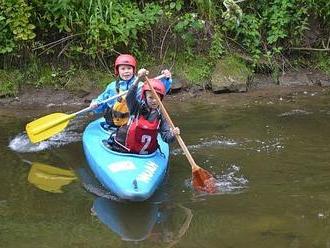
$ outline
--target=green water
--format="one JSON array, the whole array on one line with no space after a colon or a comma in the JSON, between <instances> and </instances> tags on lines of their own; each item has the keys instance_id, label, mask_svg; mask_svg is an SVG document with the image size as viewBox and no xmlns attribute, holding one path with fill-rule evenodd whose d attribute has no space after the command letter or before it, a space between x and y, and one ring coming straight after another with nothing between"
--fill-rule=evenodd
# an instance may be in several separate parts
<instances>
[{"instance_id":1,"label":"green water","mask_svg":"<svg viewBox=\"0 0 330 248\"><path fill-rule=\"evenodd\" d=\"M82 171L88 171L79 137L87 120L80 120L73 123L73 127L59 139L45 144L46 148L34 147L27 152L29 145L22 145L26 140L23 132L25 124L33 119L25 110L19 114L0 111L0 247L156 247L255 247L330 247L330 174L329 170L330 152L330 94L306 92L271 100L262 99L242 106L231 107L197 102L193 104L167 104L174 121L182 129L182 136L197 163L217 176L222 193L215 195L199 195L193 192L189 185L191 169L178 145L173 145L169 175L165 185L156 195L154 201L138 204L119 204L93 195L82 187ZM39 188L27 180L36 162L74 172L78 178L61 188L64 193L52 193ZM114 230L109 223L116 223L120 228Z\"/></svg>"}]
</instances>

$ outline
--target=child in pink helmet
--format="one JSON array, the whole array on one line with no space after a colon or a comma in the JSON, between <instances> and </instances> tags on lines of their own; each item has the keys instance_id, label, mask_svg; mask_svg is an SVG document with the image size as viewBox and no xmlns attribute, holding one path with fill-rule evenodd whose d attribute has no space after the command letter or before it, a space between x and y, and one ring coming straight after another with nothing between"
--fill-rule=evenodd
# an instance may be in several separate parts
<instances>
[{"instance_id":1,"label":"child in pink helmet","mask_svg":"<svg viewBox=\"0 0 330 248\"><path fill-rule=\"evenodd\" d=\"M116 151L140 154L149 154L154 152L158 149L157 136L160 132L162 139L169 144L175 140L175 135L180 134L180 130L177 127L172 130L160 112L158 103L153 95L146 81L142 87L141 99L137 98L138 88L138 81L136 81L129 90L126 99L130 114L129 123L119 128L114 135L112 135L108 141L112 149ZM150 79L150 82L160 98L162 100L166 93L166 89L163 83L158 79ZM146 75L147 71L144 69L140 69L138 73L139 78Z\"/></svg>"},{"instance_id":2,"label":"child in pink helmet","mask_svg":"<svg viewBox=\"0 0 330 248\"><path fill-rule=\"evenodd\" d=\"M132 85L136 78L135 74L137 70L137 61L132 55L128 54L121 54L116 58L114 66L115 76L118 78L113 82L111 82L101 94L97 98L92 100L90 107L95 108L94 112L99 113L104 113L104 117L106 121L107 127L119 127L127 123L129 117L129 113L124 97L119 97L118 99L114 99L106 103L100 104L101 102L118 94L123 91L127 91ZM168 92L170 88L172 83L171 74L169 70L165 70L161 72L166 76L162 81L166 89L166 92ZM140 97L140 93L138 93L138 97Z\"/></svg>"}]
</instances>

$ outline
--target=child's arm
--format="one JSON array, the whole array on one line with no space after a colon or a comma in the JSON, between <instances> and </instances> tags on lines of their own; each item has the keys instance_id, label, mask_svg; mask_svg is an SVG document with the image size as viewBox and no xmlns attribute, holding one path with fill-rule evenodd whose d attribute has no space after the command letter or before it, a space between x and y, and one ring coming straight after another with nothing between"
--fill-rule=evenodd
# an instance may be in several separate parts
<instances>
[{"instance_id":1,"label":"child's arm","mask_svg":"<svg viewBox=\"0 0 330 248\"><path fill-rule=\"evenodd\" d=\"M116 100L116 99L113 100L103 104L99 105L99 103L109 98L114 96L116 93L115 86L115 82L111 82L106 88L95 100L94 98L89 106L95 109L94 111L97 113L103 112L106 108L108 106L112 106Z\"/></svg>"},{"instance_id":2,"label":"child's arm","mask_svg":"<svg viewBox=\"0 0 330 248\"><path fill-rule=\"evenodd\" d=\"M138 88L140 80L141 77L145 76L148 72L147 70L142 68L138 72L138 74L135 80L129 90L127 94L126 99L127 105L131 115L132 114L138 113L137 112L141 104L141 102L137 96L138 92Z\"/></svg>"},{"instance_id":3,"label":"child's arm","mask_svg":"<svg viewBox=\"0 0 330 248\"><path fill-rule=\"evenodd\" d=\"M165 87L166 91L167 94L171 88L172 82L172 77L171 72L167 69L164 70L163 71L162 69L161 74L165 76L165 77L160 80L163 82L163 83Z\"/></svg>"},{"instance_id":4,"label":"child's arm","mask_svg":"<svg viewBox=\"0 0 330 248\"><path fill-rule=\"evenodd\" d=\"M167 143L171 143L175 140L175 136L180 134L180 129L177 127L176 126L173 130L171 129L163 116L161 116L161 119L159 131L163 140Z\"/></svg>"}]
</instances>

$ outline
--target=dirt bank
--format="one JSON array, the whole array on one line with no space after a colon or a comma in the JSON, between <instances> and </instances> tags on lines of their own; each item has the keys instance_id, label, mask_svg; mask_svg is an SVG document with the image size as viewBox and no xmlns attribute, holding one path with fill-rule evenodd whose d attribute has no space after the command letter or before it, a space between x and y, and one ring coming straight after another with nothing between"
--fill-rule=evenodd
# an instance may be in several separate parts
<instances>
[{"instance_id":1,"label":"dirt bank","mask_svg":"<svg viewBox=\"0 0 330 248\"><path fill-rule=\"evenodd\" d=\"M312 86L304 86L294 85L288 86L269 85L256 89L252 89L245 93L237 93L215 94L209 91L201 90L182 90L167 96L165 102L206 102L212 104L220 104L224 106L242 105L250 102L261 101L269 101L297 93L311 94L320 93L325 94L330 91L330 87ZM1 109L32 109L36 108L40 109L44 109L60 107L66 107L72 109L76 109L83 108L89 105L91 99L95 98L99 92L93 92L82 94L76 93L72 93L63 90L45 89L38 89L26 88L18 97L12 98L4 98L0 99L0 105Z\"/></svg>"},{"instance_id":2,"label":"dirt bank","mask_svg":"<svg viewBox=\"0 0 330 248\"><path fill-rule=\"evenodd\" d=\"M210 85L210 83L202 84L197 83L189 88L184 79L180 79L180 75L177 75L176 80L174 80L172 92L165 98L165 102L169 102L173 103L185 101L186 102L204 102L212 104L220 104L224 106L242 105L250 102L261 101L272 101L276 99L301 92L305 92L306 95L318 92L324 93L329 92L330 86L330 76L318 71L302 70L284 72L276 81L271 75L259 74L254 74L252 78L246 82L246 86L247 92L242 93L226 93L216 94L211 91L204 90L202 85ZM0 110L16 109L14 111L27 110L49 111L49 108L74 109L80 109L88 106L92 99L96 97L101 91L94 89L87 92L80 89L74 92L70 92L66 90L59 90L48 88L37 89L29 87L24 87L18 97L0 98Z\"/></svg>"}]
</instances>

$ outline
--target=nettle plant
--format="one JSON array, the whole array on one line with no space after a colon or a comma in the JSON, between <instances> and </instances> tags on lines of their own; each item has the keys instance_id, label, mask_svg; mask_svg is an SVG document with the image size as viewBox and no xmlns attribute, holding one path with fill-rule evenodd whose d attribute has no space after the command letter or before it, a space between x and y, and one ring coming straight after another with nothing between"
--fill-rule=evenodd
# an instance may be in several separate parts
<instances>
[{"instance_id":1,"label":"nettle plant","mask_svg":"<svg viewBox=\"0 0 330 248\"><path fill-rule=\"evenodd\" d=\"M58 33L65 33L73 38L65 40L66 44L70 43L66 51L67 54L74 55L85 54L93 58L108 53L113 53L114 50L128 46L132 49L139 46L139 35L145 32L154 24L161 13L160 5L153 3L146 4L141 10L138 4L132 1L111 1L113 0L93 1L84 0L80 1L68 1L56 0L52 1L47 1L47 5L39 6L43 10L37 19L48 19L48 30L57 30Z\"/></svg>"},{"instance_id":2,"label":"nettle plant","mask_svg":"<svg viewBox=\"0 0 330 248\"><path fill-rule=\"evenodd\" d=\"M205 21L201 19L199 19L197 14L195 13L186 13L178 19L177 23L174 27L174 32L175 32L183 39L187 46L191 46L194 45L196 40L197 40L196 33L200 32L204 27Z\"/></svg>"},{"instance_id":3,"label":"nettle plant","mask_svg":"<svg viewBox=\"0 0 330 248\"><path fill-rule=\"evenodd\" d=\"M25 0L18 0L12 1L4 0L0 0L0 28L1 26L0 35L0 54L7 54L19 49L19 46L24 44L24 41L32 40L37 36L34 32L35 27L30 21L31 14L32 8L26 4Z\"/></svg>"},{"instance_id":4,"label":"nettle plant","mask_svg":"<svg viewBox=\"0 0 330 248\"><path fill-rule=\"evenodd\" d=\"M270 61L273 61L280 57L294 44L298 44L305 33L303 32L308 29L308 18L310 9L310 5L306 4L309 0L279 0L263 1L259 0L252 3L246 3L243 6L243 14L241 22L239 26L232 28L236 33L236 40L242 43L243 47L251 54L255 64L263 57L264 57Z\"/></svg>"}]
</instances>

